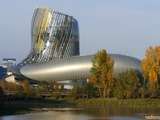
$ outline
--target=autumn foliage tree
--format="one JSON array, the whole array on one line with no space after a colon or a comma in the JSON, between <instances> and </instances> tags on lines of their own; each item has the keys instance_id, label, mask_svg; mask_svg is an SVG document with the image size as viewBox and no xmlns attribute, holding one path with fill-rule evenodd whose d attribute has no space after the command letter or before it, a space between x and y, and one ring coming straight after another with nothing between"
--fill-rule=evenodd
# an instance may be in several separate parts
<instances>
[{"instance_id":1,"label":"autumn foliage tree","mask_svg":"<svg viewBox=\"0 0 160 120\"><path fill-rule=\"evenodd\" d=\"M140 97L142 93L141 92L142 85L136 71L135 71L132 69L126 71L125 72L119 73L115 80L113 89L114 97L121 98L136 98Z\"/></svg>"},{"instance_id":2,"label":"autumn foliage tree","mask_svg":"<svg viewBox=\"0 0 160 120\"><path fill-rule=\"evenodd\" d=\"M158 90L160 86L160 78L159 80L160 76L160 46L156 46L154 47L149 47L146 51L145 56L142 61L141 66L143 73L143 77L144 75L145 80L147 80L147 88L148 86L149 91L153 92Z\"/></svg>"},{"instance_id":3,"label":"autumn foliage tree","mask_svg":"<svg viewBox=\"0 0 160 120\"><path fill-rule=\"evenodd\" d=\"M99 94L102 98L102 96L105 97L109 97L110 95L111 89L113 85L113 67L114 63L112 59L108 53L107 54L106 50L103 49L97 52L97 53L93 59L92 64L93 62L93 68L92 66L90 73L91 71L90 82L92 83L98 88Z\"/></svg>"},{"instance_id":4,"label":"autumn foliage tree","mask_svg":"<svg viewBox=\"0 0 160 120\"><path fill-rule=\"evenodd\" d=\"M32 93L29 82L28 80L23 80L22 85L24 93L26 96L31 96Z\"/></svg>"}]
</instances>

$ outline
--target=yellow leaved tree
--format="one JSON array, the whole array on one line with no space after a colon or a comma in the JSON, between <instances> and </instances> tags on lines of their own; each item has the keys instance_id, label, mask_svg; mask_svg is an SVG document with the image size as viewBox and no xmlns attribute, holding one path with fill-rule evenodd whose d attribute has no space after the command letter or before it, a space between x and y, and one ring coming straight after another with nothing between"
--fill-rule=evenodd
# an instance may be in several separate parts
<instances>
[{"instance_id":1,"label":"yellow leaved tree","mask_svg":"<svg viewBox=\"0 0 160 120\"><path fill-rule=\"evenodd\" d=\"M149 47L146 51L145 56L142 60L141 66L143 73L143 77L144 75L145 80L147 80L147 86L150 91L155 91L159 89L159 87L160 83L159 85L160 80L159 82L160 74L160 46L157 46L153 47Z\"/></svg>"},{"instance_id":2,"label":"yellow leaved tree","mask_svg":"<svg viewBox=\"0 0 160 120\"><path fill-rule=\"evenodd\" d=\"M94 84L97 88L99 92L99 96L104 97L109 97L110 95L111 89L113 85L113 67L114 63L112 59L108 53L107 54L106 50L102 49L103 50L98 51L94 58L92 62L93 66L91 69L91 71L90 82Z\"/></svg>"}]
</instances>

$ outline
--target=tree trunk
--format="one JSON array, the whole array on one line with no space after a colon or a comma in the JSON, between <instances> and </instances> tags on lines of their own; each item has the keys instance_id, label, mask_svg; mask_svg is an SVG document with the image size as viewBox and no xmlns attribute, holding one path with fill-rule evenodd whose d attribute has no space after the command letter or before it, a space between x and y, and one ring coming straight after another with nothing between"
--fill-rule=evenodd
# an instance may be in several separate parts
<instances>
[{"instance_id":1,"label":"tree trunk","mask_svg":"<svg viewBox=\"0 0 160 120\"><path fill-rule=\"evenodd\" d=\"M106 87L107 89L106 85L103 90L103 98L107 97L106 96L107 91Z\"/></svg>"},{"instance_id":2,"label":"tree trunk","mask_svg":"<svg viewBox=\"0 0 160 120\"><path fill-rule=\"evenodd\" d=\"M102 94L100 86L99 88L98 86L99 96L102 97Z\"/></svg>"},{"instance_id":3,"label":"tree trunk","mask_svg":"<svg viewBox=\"0 0 160 120\"><path fill-rule=\"evenodd\" d=\"M103 93L103 98L107 97L106 96L106 90L104 88Z\"/></svg>"}]
</instances>

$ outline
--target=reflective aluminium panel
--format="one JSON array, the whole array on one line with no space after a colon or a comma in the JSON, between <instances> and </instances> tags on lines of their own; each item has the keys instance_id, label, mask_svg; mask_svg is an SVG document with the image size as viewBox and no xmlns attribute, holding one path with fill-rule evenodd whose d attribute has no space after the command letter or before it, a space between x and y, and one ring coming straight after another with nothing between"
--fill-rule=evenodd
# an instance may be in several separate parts
<instances>
[{"instance_id":1,"label":"reflective aluminium panel","mask_svg":"<svg viewBox=\"0 0 160 120\"><path fill-rule=\"evenodd\" d=\"M67 58L73 56L79 55L79 39L78 22L71 16L70 16L60 13L48 8L37 8L36 10L35 8L34 14L32 19L31 32L32 46L30 54L27 57L27 58L22 61L19 65L20 66L22 66L26 64L40 63L44 63L50 61L55 59L53 58Z\"/></svg>"},{"instance_id":2,"label":"reflective aluminium panel","mask_svg":"<svg viewBox=\"0 0 160 120\"><path fill-rule=\"evenodd\" d=\"M94 56L93 55L91 56L79 56L61 59L59 60L54 59L56 60L47 63L39 64L27 65L23 67L22 68L20 71L23 75L31 79L42 81L53 80L84 80L88 78L90 74L90 72L92 65L92 60ZM141 71L140 68L140 62L138 59L127 56L120 55L116 54L110 54L112 58L114 61L114 73L117 74L125 71L131 69L133 69L137 71Z\"/></svg>"}]
</instances>

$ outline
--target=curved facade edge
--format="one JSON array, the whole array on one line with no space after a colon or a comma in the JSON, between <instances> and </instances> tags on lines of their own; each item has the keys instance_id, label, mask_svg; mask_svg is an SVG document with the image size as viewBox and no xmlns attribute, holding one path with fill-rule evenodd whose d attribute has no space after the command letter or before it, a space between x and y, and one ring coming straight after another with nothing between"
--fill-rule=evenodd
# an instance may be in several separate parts
<instances>
[{"instance_id":1,"label":"curved facade edge","mask_svg":"<svg viewBox=\"0 0 160 120\"><path fill-rule=\"evenodd\" d=\"M56 58L62 59L63 58L68 58L72 56L76 56L80 54L79 47L79 28L77 20L71 16L56 11L49 8L38 8L34 10L34 12L31 24L31 48L30 52L26 58L21 62L17 65L20 67L24 66L28 64L45 63L46 63L55 59Z\"/></svg>"},{"instance_id":2,"label":"curved facade edge","mask_svg":"<svg viewBox=\"0 0 160 120\"><path fill-rule=\"evenodd\" d=\"M92 60L94 56L95 55L90 55L86 56L76 56L68 58L62 59L54 59L54 61L51 61L47 63L37 64L32 64L26 65L21 68L20 69L20 73L24 76L31 79L40 81L59 80L80 80L84 79L84 80L88 78L90 74L90 70L92 66ZM131 69L133 69L137 71L141 71L140 68L140 60L137 59L132 57L116 54L110 54L110 55L114 61L114 73L117 74L125 71Z\"/></svg>"}]
</instances>

